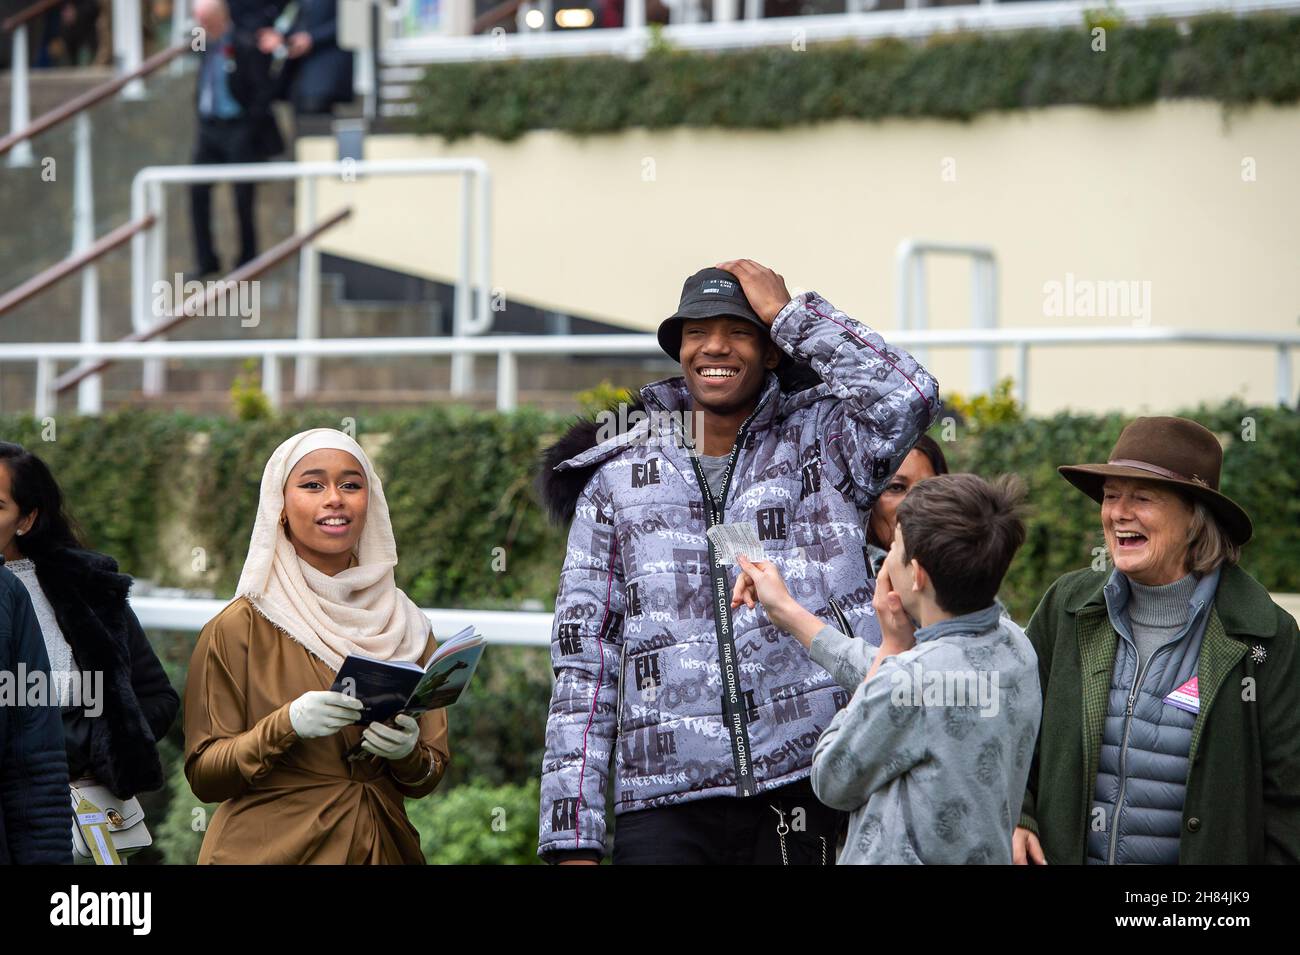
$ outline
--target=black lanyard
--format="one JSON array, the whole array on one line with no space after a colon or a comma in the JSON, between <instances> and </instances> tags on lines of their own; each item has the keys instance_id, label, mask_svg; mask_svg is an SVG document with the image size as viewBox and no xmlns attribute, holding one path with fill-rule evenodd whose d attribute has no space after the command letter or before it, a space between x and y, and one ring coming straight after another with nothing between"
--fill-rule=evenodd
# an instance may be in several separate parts
<instances>
[{"instance_id":1,"label":"black lanyard","mask_svg":"<svg viewBox=\"0 0 1300 955\"><path fill-rule=\"evenodd\" d=\"M711 576L719 659L722 681L722 698L725 724L731 743L738 796L748 796L757 793L746 713L743 701L737 650L735 645L730 604L730 592L725 567L721 564L713 542L706 536ZM725 506L734 469L740 450L746 439L749 425L762 405L761 401L740 428L725 467L720 501L715 498L693 447L687 449L704 498L707 527L711 528L723 522Z\"/></svg>"}]
</instances>

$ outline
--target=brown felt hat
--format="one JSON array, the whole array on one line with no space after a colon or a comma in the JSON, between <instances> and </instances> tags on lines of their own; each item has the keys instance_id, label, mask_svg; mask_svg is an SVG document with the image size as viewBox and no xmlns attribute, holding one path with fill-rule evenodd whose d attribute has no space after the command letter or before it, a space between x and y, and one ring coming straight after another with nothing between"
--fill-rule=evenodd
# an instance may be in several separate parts
<instances>
[{"instance_id":1,"label":"brown felt hat","mask_svg":"<svg viewBox=\"0 0 1300 955\"><path fill-rule=\"evenodd\" d=\"M1223 451L1215 435L1197 422L1177 417L1140 417L1124 428L1106 463L1065 466L1057 468L1063 477L1094 500L1102 502L1104 481L1108 477L1130 478L1174 486L1184 494L1203 502L1217 518L1230 538L1238 545L1244 545L1253 535L1252 522L1246 511L1219 490Z\"/></svg>"}]
</instances>

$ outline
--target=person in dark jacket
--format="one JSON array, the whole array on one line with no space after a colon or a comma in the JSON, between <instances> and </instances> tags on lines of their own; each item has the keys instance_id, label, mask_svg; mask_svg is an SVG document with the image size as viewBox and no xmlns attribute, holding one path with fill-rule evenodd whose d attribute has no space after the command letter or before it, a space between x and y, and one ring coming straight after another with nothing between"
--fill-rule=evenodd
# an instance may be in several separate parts
<instances>
[{"instance_id":1,"label":"person in dark jacket","mask_svg":"<svg viewBox=\"0 0 1300 955\"><path fill-rule=\"evenodd\" d=\"M264 53L275 55L277 50L283 50L288 60L285 78L286 98L292 103L297 114L328 114L335 103L350 102L353 97L353 57L351 52L340 48L337 43L337 0L302 0L297 5L297 14L283 34L273 26L260 30L257 35L258 48Z\"/></svg>"},{"instance_id":2,"label":"person in dark jacket","mask_svg":"<svg viewBox=\"0 0 1300 955\"><path fill-rule=\"evenodd\" d=\"M1300 862L1300 655L1296 620L1271 600L1266 589L1236 565L1242 548L1252 536L1252 523L1244 509L1218 490L1223 451L1214 433L1186 418L1139 418L1124 430L1106 463L1061 467L1061 475L1101 505L1101 524L1114 569L1108 576L1089 568L1067 574L1050 587L1026 629L1038 657L1044 701L1041 729L1012 850L1020 864L1247 864Z\"/></svg>"},{"instance_id":3,"label":"person in dark jacket","mask_svg":"<svg viewBox=\"0 0 1300 955\"><path fill-rule=\"evenodd\" d=\"M254 32L232 25L225 0L196 0L194 14L206 39L196 85L198 119L196 143L192 161L196 164L258 162L284 151L284 143L271 110L273 91L271 57L258 50ZM192 279L221 272L221 265L213 245L211 225L211 183L194 183L190 189L195 261ZM249 181L233 184L240 235L239 266L256 257L255 184Z\"/></svg>"},{"instance_id":4,"label":"person in dark jacket","mask_svg":"<svg viewBox=\"0 0 1300 955\"><path fill-rule=\"evenodd\" d=\"M181 703L127 599L132 578L119 572L113 558L82 548L64 509L61 491L43 461L20 446L0 442L0 542L8 567L27 588L56 685L60 686L67 768L71 780L92 778L123 799L164 786L164 776L156 743L171 727ZM70 691L80 673L103 674L97 700Z\"/></svg>"},{"instance_id":5,"label":"person in dark jacket","mask_svg":"<svg viewBox=\"0 0 1300 955\"><path fill-rule=\"evenodd\" d=\"M24 695L20 706L18 698L8 699L8 690L0 694L0 864L67 864L71 862L71 809L68 786L69 782L58 709L46 700L27 700L28 681L17 676L49 671L49 662L29 597L16 576L0 565L0 671L12 681L11 692ZM0 520L9 517L7 504L0 511Z\"/></svg>"}]
</instances>

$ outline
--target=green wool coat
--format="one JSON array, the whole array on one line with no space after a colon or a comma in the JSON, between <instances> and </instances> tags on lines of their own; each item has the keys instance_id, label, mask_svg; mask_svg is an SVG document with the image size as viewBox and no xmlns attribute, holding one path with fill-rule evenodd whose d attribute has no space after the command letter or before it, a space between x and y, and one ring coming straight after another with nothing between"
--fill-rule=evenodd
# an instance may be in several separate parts
<instances>
[{"instance_id":1,"label":"green wool coat","mask_svg":"<svg viewBox=\"0 0 1300 955\"><path fill-rule=\"evenodd\" d=\"M1267 590L1237 566L1223 568L1203 641L1198 668L1200 711L1193 727L1179 853L1179 864L1300 863L1300 654L1296 620L1270 600ZM1083 864L1110 680L1119 637L1110 622L1102 591L1108 575L1085 569L1064 575L1049 588L1026 629L1036 651L1044 700L1041 726L1019 825L1037 833L1048 864Z\"/></svg>"}]
</instances>

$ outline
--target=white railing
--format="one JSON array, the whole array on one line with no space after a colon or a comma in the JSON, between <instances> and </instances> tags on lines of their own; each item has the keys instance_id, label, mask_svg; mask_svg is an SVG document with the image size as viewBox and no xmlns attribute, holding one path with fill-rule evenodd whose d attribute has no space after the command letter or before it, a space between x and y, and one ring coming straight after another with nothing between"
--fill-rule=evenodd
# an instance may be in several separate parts
<instances>
[{"instance_id":1,"label":"white railing","mask_svg":"<svg viewBox=\"0 0 1300 955\"><path fill-rule=\"evenodd\" d=\"M24 23L13 29L12 36L12 48L10 78L10 132L18 132L30 125L30 95L28 55L29 45L27 34L28 25ZM25 168L33 165L33 153L30 141L24 140L13 148L7 159L8 165L15 168Z\"/></svg>"},{"instance_id":2,"label":"white railing","mask_svg":"<svg viewBox=\"0 0 1300 955\"><path fill-rule=\"evenodd\" d=\"M144 332L163 318L153 313L154 283L173 279L166 273L166 185L211 182L253 182L293 180L300 185L299 229L311 229L317 221L317 181L326 177L349 183L374 176L459 176L461 185L458 224L459 253L453 316L453 339L482 335L491 330L490 288L492 237L491 208L491 175L484 161L473 158L431 158L402 160L355 160L148 167L136 174L131 190L133 215L153 213L158 225L132 239L132 320L135 331ZM299 258L298 332L301 345L314 340L319 336L319 255L314 242L303 246ZM295 391L300 397L315 391L317 382L316 356L333 353L301 350L296 355ZM453 359L452 393L467 394L472 378L472 351L460 350ZM156 395L163 391L163 367L158 361L145 361L144 391Z\"/></svg>"},{"instance_id":3,"label":"white railing","mask_svg":"<svg viewBox=\"0 0 1300 955\"><path fill-rule=\"evenodd\" d=\"M551 640L553 614L545 612L421 609L431 623L435 636L446 636L473 624L490 644L549 647ZM131 596L130 605L145 630L170 630L196 633L228 604L230 600L185 597Z\"/></svg>"},{"instance_id":4,"label":"white railing","mask_svg":"<svg viewBox=\"0 0 1300 955\"><path fill-rule=\"evenodd\" d=\"M1155 18L1183 19L1213 12L1247 13L1300 9L1300 0L1115 0L1109 5L1101 0L1055 0L1051 2L996 3L991 0L972 0L971 5L922 8L913 2L901 10L880 11L857 9L847 13L761 19L761 4L745 3L746 20L719 18L707 23L672 23L662 29L662 38L678 49L731 49L852 39L867 40L888 37L920 38L959 31L994 32L1079 26L1088 10L1113 10L1128 22L1142 23ZM644 0L626 0L625 27L609 29L546 30L515 33L496 32L471 36L428 34L395 37L385 43L380 58L384 67L497 58L611 55L637 58L644 55L652 36L644 18ZM386 72L386 80L402 82L410 77ZM714 0L716 11L726 0Z\"/></svg>"},{"instance_id":5,"label":"white railing","mask_svg":"<svg viewBox=\"0 0 1300 955\"><path fill-rule=\"evenodd\" d=\"M474 625L489 644L543 647L550 647L553 622L553 613L518 611L484 611L445 609L421 609L432 625L435 637L453 633L470 624ZM131 596L130 605L145 630L168 630L196 633L223 608L228 604L229 600L178 597ZM1300 594L1272 593L1270 597L1285 610L1300 619Z\"/></svg>"},{"instance_id":6,"label":"white railing","mask_svg":"<svg viewBox=\"0 0 1300 955\"><path fill-rule=\"evenodd\" d=\"M924 330L928 327L929 317L925 262L927 255L956 255L971 259L971 323L973 328L988 329L997 327L998 273L995 253L990 246L906 239L896 248L896 306L898 328ZM970 390L975 394L991 392L995 384L997 355L991 347L973 349ZM913 356L924 365L927 359L924 348L919 348Z\"/></svg>"},{"instance_id":7,"label":"white railing","mask_svg":"<svg viewBox=\"0 0 1300 955\"><path fill-rule=\"evenodd\" d=\"M0 343L0 361L36 362L35 415L41 419L53 413L56 407L53 389L57 361L87 361L103 358L122 361L262 358L262 386L274 408L279 406L279 361L292 357L336 357L496 355L496 407L503 412L517 407L517 356L556 356L591 355L662 355L655 335L647 334L540 335L447 338L386 338L301 340L289 339L120 343ZM1300 333L1205 331L1159 327L1063 327L1018 329L894 330L882 332L890 343L910 349L927 348L1014 347L1017 351L1016 396L1027 409L1030 348L1115 345L1208 345L1275 349L1276 355L1275 392L1277 404L1291 406L1296 400L1292 380L1290 350L1300 347Z\"/></svg>"}]
</instances>

